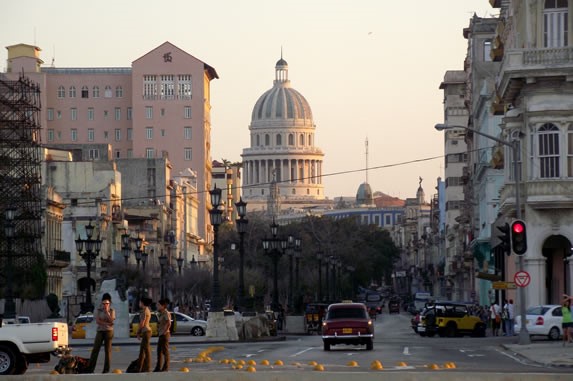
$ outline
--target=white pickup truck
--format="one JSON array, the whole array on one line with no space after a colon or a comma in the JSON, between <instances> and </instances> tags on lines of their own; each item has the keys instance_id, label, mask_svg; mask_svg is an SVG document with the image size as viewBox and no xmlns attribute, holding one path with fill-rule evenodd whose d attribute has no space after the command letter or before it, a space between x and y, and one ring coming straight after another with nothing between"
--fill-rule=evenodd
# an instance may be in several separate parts
<instances>
[{"instance_id":1,"label":"white pickup truck","mask_svg":"<svg viewBox=\"0 0 573 381\"><path fill-rule=\"evenodd\" d=\"M21 324L2 324L0 327L0 375L6 375L25 374L29 363L46 363L50 361L51 355L68 347L68 327L66 323L54 322L47 322L43 323Z\"/></svg>"}]
</instances>

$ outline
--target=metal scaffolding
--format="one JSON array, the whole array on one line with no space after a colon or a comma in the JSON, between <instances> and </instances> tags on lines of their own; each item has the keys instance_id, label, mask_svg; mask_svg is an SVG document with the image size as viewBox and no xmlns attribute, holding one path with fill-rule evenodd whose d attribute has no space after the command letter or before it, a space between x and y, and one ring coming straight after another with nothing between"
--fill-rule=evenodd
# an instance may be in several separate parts
<instances>
[{"instance_id":1,"label":"metal scaffolding","mask_svg":"<svg viewBox=\"0 0 573 381\"><path fill-rule=\"evenodd\" d=\"M4 286L7 258L11 254L13 273L25 272L42 263L43 259L41 244L41 167L42 155L40 131L41 127L40 119L41 103L39 85L22 76L17 80L11 80L0 73L0 214L0 219L4 225L4 212L10 208L15 210L15 233L8 243L3 228L0 233L3 238L0 242L0 263L3 274L1 280ZM9 254L9 246L12 250Z\"/></svg>"}]
</instances>

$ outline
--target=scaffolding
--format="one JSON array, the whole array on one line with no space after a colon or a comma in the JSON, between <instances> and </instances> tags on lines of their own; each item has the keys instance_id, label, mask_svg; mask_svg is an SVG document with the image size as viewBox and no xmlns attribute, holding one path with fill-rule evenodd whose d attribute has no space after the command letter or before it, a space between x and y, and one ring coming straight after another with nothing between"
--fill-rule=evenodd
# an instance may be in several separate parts
<instances>
[{"instance_id":1,"label":"scaffolding","mask_svg":"<svg viewBox=\"0 0 573 381\"><path fill-rule=\"evenodd\" d=\"M16 211L14 220L15 234L9 241L3 228L0 233L3 238L0 242L0 263L3 275L1 279L4 286L6 281L7 257L11 255L13 273L23 273L28 272L38 265L42 265L43 257L41 246L41 169L42 153L40 133L41 129L40 116L41 109L40 86L22 75L18 80L12 80L0 73L0 214L0 220L5 223L4 214L6 210L11 208ZM17 298L19 287L15 288Z\"/></svg>"}]
</instances>

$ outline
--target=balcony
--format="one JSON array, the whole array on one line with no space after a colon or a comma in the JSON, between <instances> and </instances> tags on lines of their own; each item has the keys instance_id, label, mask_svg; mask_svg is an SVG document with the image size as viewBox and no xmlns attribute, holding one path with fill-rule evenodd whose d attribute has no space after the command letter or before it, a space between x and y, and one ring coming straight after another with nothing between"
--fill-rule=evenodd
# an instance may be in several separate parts
<instances>
[{"instance_id":1,"label":"balcony","mask_svg":"<svg viewBox=\"0 0 573 381\"><path fill-rule=\"evenodd\" d=\"M54 250L47 255L47 262L49 266L53 267L57 267L64 268L70 265L71 259L71 253L66 251L58 250Z\"/></svg>"},{"instance_id":2,"label":"balcony","mask_svg":"<svg viewBox=\"0 0 573 381\"><path fill-rule=\"evenodd\" d=\"M539 210L562 209L573 209L573 196L571 193L572 180L550 179L542 180L529 181L521 185L522 192L521 196L522 202L535 209ZM500 199L501 203L500 208L503 213L515 209L515 185L505 183L500 193Z\"/></svg>"},{"instance_id":3,"label":"balcony","mask_svg":"<svg viewBox=\"0 0 573 381\"><path fill-rule=\"evenodd\" d=\"M521 90L526 80L546 77L561 77L565 78L573 74L573 47L564 47L562 48L522 49L518 50L506 50L504 54L504 58L497 85L497 89L504 103L512 103Z\"/></svg>"}]
</instances>

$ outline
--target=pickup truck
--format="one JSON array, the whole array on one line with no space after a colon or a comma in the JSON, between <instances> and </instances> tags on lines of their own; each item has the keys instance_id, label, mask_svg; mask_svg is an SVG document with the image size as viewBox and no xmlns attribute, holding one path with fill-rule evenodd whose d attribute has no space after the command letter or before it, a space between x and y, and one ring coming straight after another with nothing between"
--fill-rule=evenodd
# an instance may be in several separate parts
<instances>
[{"instance_id":1,"label":"pickup truck","mask_svg":"<svg viewBox=\"0 0 573 381\"><path fill-rule=\"evenodd\" d=\"M54 355L68 347L68 327L66 323L56 322L47 322L43 323L21 324L4 324L0 325L0 375L10 375L25 374L29 363L46 363L50 361L50 355Z\"/></svg>"}]
</instances>

